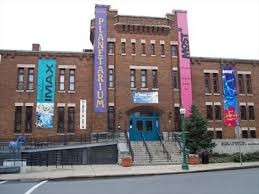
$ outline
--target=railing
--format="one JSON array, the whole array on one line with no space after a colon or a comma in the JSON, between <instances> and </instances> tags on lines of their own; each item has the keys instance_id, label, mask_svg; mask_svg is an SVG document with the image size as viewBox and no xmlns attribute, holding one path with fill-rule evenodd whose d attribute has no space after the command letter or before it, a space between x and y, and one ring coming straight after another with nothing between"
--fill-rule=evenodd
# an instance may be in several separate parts
<instances>
[{"instance_id":1,"label":"railing","mask_svg":"<svg viewBox=\"0 0 259 194\"><path fill-rule=\"evenodd\" d=\"M181 136L183 135L180 133L172 133L172 140L175 141L177 146L180 151L181 153L183 149L183 148Z\"/></svg>"},{"instance_id":2,"label":"railing","mask_svg":"<svg viewBox=\"0 0 259 194\"><path fill-rule=\"evenodd\" d=\"M143 142L144 147L146 148L146 152L148 153L150 162L151 162L153 158L149 150L146 142L144 137L143 133L141 133L141 137Z\"/></svg>"},{"instance_id":3,"label":"railing","mask_svg":"<svg viewBox=\"0 0 259 194\"><path fill-rule=\"evenodd\" d=\"M129 150L130 156L131 154L132 161L134 161L134 154L130 141L128 136L128 132L125 130L124 132L127 143Z\"/></svg>"},{"instance_id":4,"label":"railing","mask_svg":"<svg viewBox=\"0 0 259 194\"><path fill-rule=\"evenodd\" d=\"M160 144L162 145L163 151L165 154L166 152L168 162L170 159L171 161L171 158L169 153L164 144L163 139L161 134L157 131L157 134L159 138Z\"/></svg>"}]
</instances>

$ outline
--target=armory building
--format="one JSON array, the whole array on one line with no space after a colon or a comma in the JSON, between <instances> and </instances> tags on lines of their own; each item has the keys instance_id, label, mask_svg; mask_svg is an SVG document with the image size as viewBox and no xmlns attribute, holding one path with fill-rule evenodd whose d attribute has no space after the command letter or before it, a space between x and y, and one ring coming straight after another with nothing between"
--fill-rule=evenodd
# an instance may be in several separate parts
<instances>
[{"instance_id":1,"label":"armory building","mask_svg":"<svg viewBox=\"0 0 259 194\"><path fill-rule=\"evenodd\" d=\"M24 134L34 137L46 137L50 136L88 134L95 132L120 131L129 130L131 140L138 140L142 132L148 140L156 140L159 132L170 131L180 131L180 115L179 110L182 105L187 111L188 117L191 103L197 105L202 113L208 120L208 129L213 133L215 138L235 138L235 122L239 117L243 138L254 138L259 137L259 113L256 109L259 103L259 77L259 60L231 59L195 57L190 57L186 13L182 11L174 11L163 18L118 15L117 11L107 6L96 5L95 18L91 22L90 28L91 32L90 38L94 48L80 52L43 51L39 44L32 44L32 51L10 50L0 50L0 73L1 81L0 88L1 92L0 105L0 140L13 139L16 135Z\"/></svg>"}]
</instances>

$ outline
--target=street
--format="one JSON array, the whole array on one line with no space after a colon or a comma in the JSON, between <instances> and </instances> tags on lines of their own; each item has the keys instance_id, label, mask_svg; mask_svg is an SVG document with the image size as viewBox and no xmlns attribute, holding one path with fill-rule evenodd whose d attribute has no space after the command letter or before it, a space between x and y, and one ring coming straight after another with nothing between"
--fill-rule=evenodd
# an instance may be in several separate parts
<instances>
[{"instance_id":1,"label":"street","mask_svg":"<svg viewBox=\"0 0 259 194\"><path fill-rule=\"evenodd\" d=\"M250 169L226 171L222 171L199 173L194 173L182 174L139 177L135 177L103 179L94 179L54 181L22 182L0 182L0 194L29 194L31 193L36 194L57 193L68 194L72 193L79 194L108 194L106 193L115 194L131 194L135 193L148 194L167 194L171 193L180 194L223 194L259 194L259 168L254 169Z\"/></svg>"}]
</instances>

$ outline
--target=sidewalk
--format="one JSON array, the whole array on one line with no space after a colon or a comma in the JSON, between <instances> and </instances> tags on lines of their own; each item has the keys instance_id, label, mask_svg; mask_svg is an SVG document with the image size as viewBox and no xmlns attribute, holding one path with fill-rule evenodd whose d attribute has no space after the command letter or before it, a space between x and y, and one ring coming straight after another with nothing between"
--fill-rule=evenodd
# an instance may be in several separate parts
<instances>
[{"instance_id":1,"label":"sidewalk","mask_svg":"<svg viewBox=\"0 0 259 194\"><path fill-rule=\"evenodd\" d=\"M251 162L249 163L243 163L242 167L239 163L222 163L202 165L203 164L195 165L190 165L188 170L182 170L180 165L166 165L140 166L126 167L122 167L116 164L112 165L96 165L66 166L56 168L56 166L42 167L26 167L25 172L18 174L4 174L0 175L0 180L7 181L17 181L44 180L48 179L49 180L70 179L75 178L106 178L113 177L140 176L150 175L169 174L175 174L188 173L203 172L223 170L229 170L247 168L259 168L259 162Z\"/></svg>"}]
</instances>

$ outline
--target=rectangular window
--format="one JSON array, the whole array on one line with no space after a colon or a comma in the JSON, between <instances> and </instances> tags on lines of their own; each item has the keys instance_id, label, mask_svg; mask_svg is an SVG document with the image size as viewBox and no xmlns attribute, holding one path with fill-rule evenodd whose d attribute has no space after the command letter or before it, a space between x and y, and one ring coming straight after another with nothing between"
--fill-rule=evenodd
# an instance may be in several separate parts
<instances>
[{"instance_id":1,"label":"rectangular window","mask_svg":"<svg viewBox=\"0 0 259 194\"><path fill-rule=\"evenodd\" d=\"M64 129L65 117L64 118L65 114L65 108L63 107L58 107L58 120L57 129L57 133L64 133Z\"/></svg>"},{"instance_id":2,"label":"rectangular window","mask_svg":"<svg viewBox=\"0 0 259 194\"><path fill-rule=\"evenodd\" d=\"M176 45L172 45L171 47L171 51L172 57L177 57L178 55L178 46Z\"/></svg>"},{"instance_id":3,"label":"rectangular window","mask_svg":"<svg viewBox=\"0 0 259 194\"><path fill-rule=\"evenodd\" d=\"M248 138L248 131L246 130L242 130L242 138Z\"/></svg>"},{"instance_id":4,"label":"rectangular window","mask_svg":"<svg viewBox=\"0 0 259 194\"><path fill-rule=\"evenodd\" d=\"M114 131L115 129L115 107L113 106L109 106L108 109L108 130L110 131Z\"/></svg>"},{"instance_id":5,"label":"rectangular window","mask_svg":"<svg viewBox=\"0 0 259 194\"><path fill-rule=\"evenodd\" d=\"M249 116L249 120L255 120L255 115L254 106L248 106Z\"/></svg>"},{"instance_id":6,"label":"rectangular window","mask_svg":"<svg viewBox=\"0 0 259 194\"><path fill-rule=\"evenodd\" d=\"M71 91L75 91L75 69L70 69L69 72L69 90Z\"/></svg>"},{"instance_id":7,"label":"rectangular window","mask_svg":"<svg viewBox=\"0 0 259 194\"><path fill-rule=\"evenodd\" d=\"M221 120L222 119L221 116L221 106L220 105L216 105L214 106L215 110L215 120Z\"/></svg>"},{"instance_id":8,"label":"rectangular window","mask_svg":"<svg viewBox=\"0 0 259 194\"><path fill-rule=\"evenodd\" d=\"M17 90L24 90L24 68L18 68L17 79Z\"/></svg>"},{"instance_id":9,"label":"rectangular window","mask_svg":"<svg viewBox=\"0 0 259 194\"><path fill-rule=\"evenodd\" d=\"M147 88L147 70L141 70L141 88Z\"/></svg>"},{"instance_id":10,"label":"rectangular window","mask_svg":"<svg viewBox=\"0 0 259 194\"><path fill-rule=\"evenodd\" d=\"M33 107L31 106L26 106L26 111L25 126L25 133L31 133L32 131L32 119Z\"/></svg>"},{"instance_id":11,"label":"rectangular window","mask_svg":"<svg viewBox=\"0 0 259 194\"><path fill-rule=\"evenodd\" d=\"M132 43L132 54L136 54L136 43Z\"/></svg>"},{"instance_id":12,"label":"rectangular window","mask_svg":"<svg viewBox=\"0 0 259 194\"><path fill-rule=\"evenodd\" d=\"M15 120L14 133L21 133L22 125L22 106L16 106L15 109Z\"/></svg>"},{"instance_id":13,"label":"rectangular window","mask_svg":"<svg viewBox=\"0 0 259 194\"><path fill-rule=\"evenodd\" d=\"M244 81L243 74L238 74L238 78L239 90L239 94L244 94Z\"/></svg>"},{"instance_id":14,"label":"rectangular window","mask_svg":"<svg viewBox=\"0 0 259 194\"><path fill-rule=\"evenodd\" d=\"M247 120L246 106L240 106L240 108L241 120Z\"/></svg>"},{"instance_id":15,"label":"rectangular window","mask_svg":"<svg viewBox=\"0 0 259 194\"><path fill-rule=\"evenodd\" d=\"M222 139L223 135L222 137L222 131L216 131L216 138L218 139Z\"/></svg>"},{"instance_id":16,"label":"rectangular window","mask_svg":"<svg viewBox=\"0 0 259 194\"><path fill-rule=\"evenodd\" d=\"M161 55L165 55L165 45L163 44L159 45L161 46Z\"/></svg>"},{"instance_id":17,"label":"rectangular window","mask_svg":"<svg viewBox=\"0 0 259 194\"><path fill-rule=\"evenodd\" d=\"M205 73L205 93L211 93L210 77L210 74L209 73Z\"/></svg>"},{"instance_id":18,"label":"rectangular window","mask_svg":"<svg viewBox=\"0 0 259 194\"><path fill-rule=\"evenodd\" d=\"M75 107L68 107L68 133L74 133L75 129Z\"/></svg>"},{"instance_id":19,"label":"rectangular window","mask_svg":"<svg viewBox=\"0 0 259 194\"><path fill-rule=\"evenodd\" d=\"M174 119L175 127L175 131L181 131L181 123L180 112L180 108L178 107L174 107Z\"/></svg>"},{"instance_id":20,"label":"rectangular window","mask_svg":"<svg viewBox=\"0 0 259 194\"><path fill-rule=\"evenodd\" d=\"M214 93L219 93L219 86L218 77L218 73L213 73L213 85Z\"/></svg>"},{"instance_id":21,"label":"rectangular window","mask_svg":"<svg viewBox=\"0 0 259 194\"><path fill-rule=\"evenodd\" d=\"M173 79L173 88L175 89L179 89L178 73L178 71L174 70L172 72L173 77L172 81Z\"/></svg>"},{"instance_id":22,"label":"rectangular window","mask_svg":"<svg viewBox=\"0 0 259 194\"><path fill-rule=\"evenodd\" d=\"M114 42L108 42L108 54L114 54Z\"/></svg>"},{"instance_id":23,"label":"rectangular window","mask_svg":"<svg viewBox=\"0 0 259 194\"><path fill-rule=\"evenodd\" d=\"M247 90L247 94L252 94L252 86L251 75L249 74L247 74L246 77Z\"/></svg>"},{"instance_id":24,"label":"rectangular window","mask_svg":"<svg viewBox=\"0 0 259 194\"><path fill-rule=\"evenodd\" d=\"M29 68L28 71L28 82L27 89L29 90L33 90L34 89L33 84L34 86L34 68Z\"/></svg>"},{"instance_id":25,"label":"rectangular window","mask_svg":"<svg viewBox=\"0 0 259 194\"><path fill-rule=\"evenodd\" d=\"M250 130L250 137L252 138L256 138L256 130Z\"/></svg>"},{"instance_id":26,"label":"rectangular window","mask_svg":"<svg viewBox=\"0 0 259 194\"><path fill-rule=\"evenodd\" d=\"M114 88L114 69L109 69L109 75L108 84L109 88Z\"/></svg>"},{"instance_id":27,"label":"rectangular window","mask_svg":"<svg viewBox=\"0 0 259 194\"><path fill-rule=\"evenodd\" d=\"M212 105L206 105L207 113L207 119L209 120L213 120L213 116Z\"/></svg>"},{"instance_id":28,"label":"rectangular window","mask_svg":"<svg viewBox=\"0 0 259 194\"><path fill-rule=\"evenodd\" d=\"M145 55L146 54L146 50L145 43L141 43L141 51L142 55Z\"/></svg>"},{"instance_id":29,"label":"rectangular window","mask_svg":"<svg viewBox=\"0 0 259 194\"><path fill-rule=\"evenodd\" d=\"M126 53L126 47L125 42L121 42L121 53L124 54Z\"/></svg>"},{"instance_id":30,"label":"rectangular window","mask_svg":"<svg viewBox=\"0 0 259 194\"><path fill-rule=\"evenodd\" d=\"M155 55L155 44L151 44L151 55Z\"/></svg>"},{"instance_id":31,"label":"rectangular window","mask_svg":"<svg viewBox=\"0 0 259 194\"><path fill-rule=\"evenodd\" d=\"M64 91L65 89L65 69L59 69L59 89L60 91Z\"/></svg>"},{"instance_id":32,"label":"rectangular window","mask_svg":"<svg viewBox=\"0 0 259 194\"><path fill-rule=\"evenodd\" d=\"M152 70L152 80L153 86L152 87L154 88L158 88L158 71L156 70Z\"/></svg>"},{"instance_id":33,"label":"rectangular window","mask_svg":"<svg viewBox=\"0 0 259 194\"><path fill-rule=\"evenodd\" d=\"M131 88L135 88L136 86L136 70L135 69L131 69L130 72L130 86Z\"/></svg>"}]
</instances>

